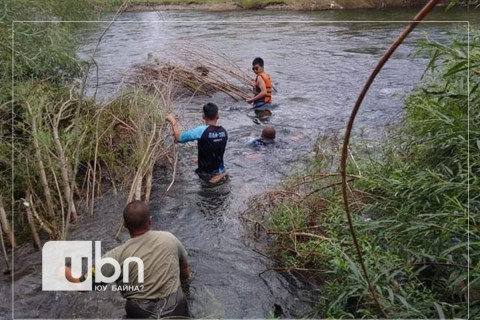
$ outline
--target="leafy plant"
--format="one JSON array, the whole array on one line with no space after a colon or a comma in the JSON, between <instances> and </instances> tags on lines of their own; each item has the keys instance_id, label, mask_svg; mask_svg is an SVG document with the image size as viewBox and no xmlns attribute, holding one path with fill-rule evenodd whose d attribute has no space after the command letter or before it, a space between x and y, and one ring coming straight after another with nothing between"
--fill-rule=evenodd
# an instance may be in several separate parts
<instances>
[{"instance_id":1,"label":"leafy plant","mask_svg":"<svg viewBox=\"0 0 480 320\"><path fill-rule=\"evenodd\" d=\"M478 30L471 30L469 52L465 32L456 34L448 46L431 41L423 43L420 50L432 57L422 82L406 101L404 123L384 142L373 149L358 139L351 147L356 161L349 162L350 186L354 222L371 282L382 308L390 318L459 318L474 317L480 314L480 282L478 278L480 267L480 231L478 214L480 187L480 96L478 88L480 80L480 39ZM255 214L262 210L267 222L256 221L275 240L274 257L283 263L287 270L313 271L324 281L323 304L308 316L342 318L384 318L383 314L369 294L363 274L352 259L354 252L346 225L341 197L335 186L340 181L332 161L338 153L336 139L320 138L315 149L315 157L309 173L288 182L281 190L270 191L267 205L260 206L254 201Z\"/></svg>"}]
</instances>

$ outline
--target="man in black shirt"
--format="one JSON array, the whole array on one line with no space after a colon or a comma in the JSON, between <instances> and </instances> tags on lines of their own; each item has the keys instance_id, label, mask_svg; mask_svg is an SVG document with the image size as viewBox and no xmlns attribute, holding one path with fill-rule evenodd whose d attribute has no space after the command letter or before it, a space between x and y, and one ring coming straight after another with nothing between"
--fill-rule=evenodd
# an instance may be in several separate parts
<instances>
[{"instance_id":1,"label":"man in black shirt","mask_svg":"<svg viewBox=\"0 0 480 320\"><path fill-rule=\"evenodd\" d=\"M182 143L197 140L198 146L198 167L196 171L199 177L212 183L216 183L227 176L224 166L223 157L228 138L226 130L222 126L217 126L217 122L219 118L218 107L212 103L207 103L203 108L203 119L206 124L184 132L179 129L178 123L172 114L166 115L166 120L170 122L172 126L176 142Z\"/></svg>"}]
</instances>

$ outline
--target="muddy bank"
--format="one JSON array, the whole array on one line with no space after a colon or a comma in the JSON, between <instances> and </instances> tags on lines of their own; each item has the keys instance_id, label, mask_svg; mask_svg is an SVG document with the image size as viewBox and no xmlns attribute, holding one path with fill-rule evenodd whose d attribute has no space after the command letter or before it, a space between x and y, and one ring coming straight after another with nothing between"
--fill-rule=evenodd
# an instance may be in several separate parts
<instances>
[{"instance_id":1,"label":"muddy bank","mask_svg":"<svg viewBox=\"0 0 480 320\"><path fill-rule=\"evenodd\" d=\"M309 11L334 10L351 9L373 9L418 7L423 5L429 1L426 0L415 1L409 0L360 0L356 1L350 0L341 1L321 0L295 0L291 1L265 0L241 0L233 1L225 0L225 2L209 3L202 3L202 0L192 1L187 0L173 1L166 0L164 1L157 1L132 3L126 11L134 12L151 11L180 10L219 11L250 10L259 10L263 9L274 10ZM451 0L442 0L438 6L446 6Z\"/></svg>"},{"instance_id":2,"label":"muddy bank","mask_svg":"<svg viewBox=\"0 0 480 320\"><path fill-rule=\"evenodd\" d=\"M202 4L196 3L187 3L189 2L174 4L170 3L166 2L167 3L151 3L133 4L125 11L130 12L140 12L155 11L178 10L187 10L210 11L227 11L240 10L241 8L237 4L233 2L229 3L219 3L215 4L207 3Z\"/></svg>"}]
</instances>

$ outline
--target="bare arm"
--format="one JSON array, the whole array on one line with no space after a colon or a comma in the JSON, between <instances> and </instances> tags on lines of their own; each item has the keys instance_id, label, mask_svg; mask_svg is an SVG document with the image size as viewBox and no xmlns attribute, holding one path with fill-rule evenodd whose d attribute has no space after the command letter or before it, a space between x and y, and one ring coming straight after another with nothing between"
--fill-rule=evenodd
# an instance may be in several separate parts
<instances>
[{"instance_id":1,"label":"bare arm","mask_svg":"<svg viewBox=\"0 0 480 320\"><path fill-rule=\"evenodd\" d=\"M258 76L257 78L259 89L260 87L260 92L255 96L246 100L247 103L251 103L260 99L266 96L267 94L267 90L265 82L261 76Z\"/></svg>"},{"instance_id":2,"label":"bare arm","mask_svg":"<svg viewBox=\"0 0 480 320\"><path fill-rule=\"evenodd\" d=\"M178 125L178 121L175 118L173 114L168 114L166 117L166 119L172 126L174 136L176 143L179 139L181 134L181 131Z\"/></svg>"},{"instance_id":3,"label":"bare arm","mask_svg":"<svg viewBox=\"0 0 480 320\"><path fill-rule=\"evenodd\" d=\"M180 258L180 276L181 282L185 282L189 280L190 276L190 272L187 258Z\"/></svg>"}]
</instances>

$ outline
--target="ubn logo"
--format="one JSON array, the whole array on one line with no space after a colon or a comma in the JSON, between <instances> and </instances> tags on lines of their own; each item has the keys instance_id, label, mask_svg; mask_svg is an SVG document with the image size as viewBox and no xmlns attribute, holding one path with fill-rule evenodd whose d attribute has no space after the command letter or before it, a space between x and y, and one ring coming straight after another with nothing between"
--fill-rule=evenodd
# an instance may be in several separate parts
<instances>
[{"instance_id":1,"label":"ubn logo","mask_svg":"<svg viewBox=\"0 0 480 320\"><path fill-rule=\"evenodd\" d=\"M42 291L92 291L92 241L50 241L45 243L42 249ZM101 258L101 241L95 241L95 283L112 283L119 279L120 273L123 273L123 283L127 284L129 280L129 263L133 262L137 263L138 274L137 278L139 284L144 282L144 268L143 261L137 257L128 257L123 263L123 272L121 272L121 265L114 259L109 257ZM86 274L81 282L77 283L70 282L65 276L65 269L69 259L73 277L79 278L84 274L82 271L82 265L86 265ZM110 264L114 271L112 275L106 276L102 274L102 266Z\"/></svg>"}]
</instances>

